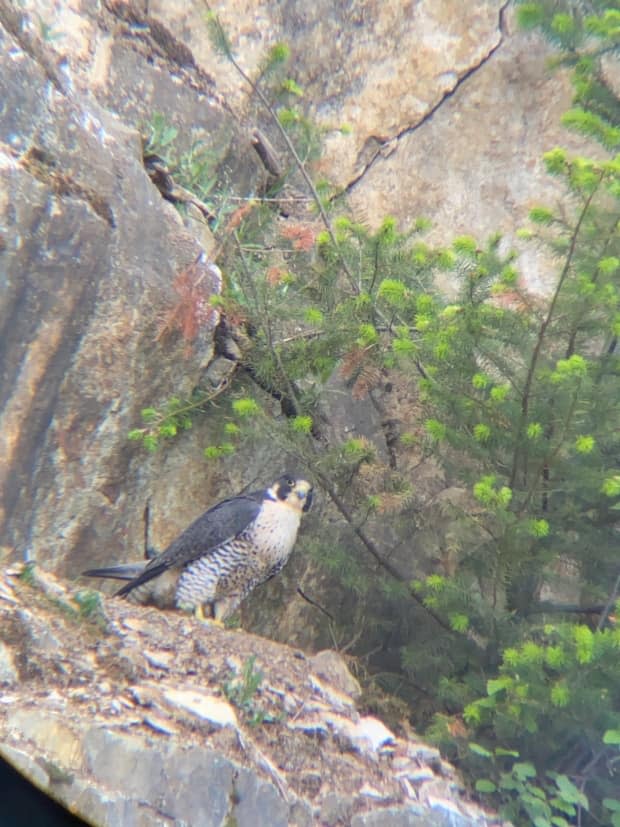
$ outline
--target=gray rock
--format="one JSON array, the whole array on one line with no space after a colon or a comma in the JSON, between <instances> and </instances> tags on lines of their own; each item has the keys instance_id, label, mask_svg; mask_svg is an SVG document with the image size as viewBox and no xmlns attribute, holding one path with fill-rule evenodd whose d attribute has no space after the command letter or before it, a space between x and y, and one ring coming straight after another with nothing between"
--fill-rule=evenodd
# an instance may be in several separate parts
<instances>
[{"instance_id":1,"label":"gray rock","mask_svg":"<svg viewBox=\"0 0 620 827\"><path fill-rule=\"evenodd\" d=\"M11 650L0 640L0 684L11 685L17 683L19 678L19 674L14 661Z\"/></svg>"},{"instance_id":2,"label":"gray rock","mask_svg":"<svg viewBox=\"0 0 620 827\"><path fill-rule=\"evenodd\" d=\"M39 788L44 790L49 787L50 779L48 775L42 767L27 753L21 750L15 749L5 743L0 745L0 756L18 771Z\"/></svg>"},{"instance_id":3,"label":"gray rock","mask_svg":"<svg viewBox=\"0 0 620 827\"><path fill-rule=\"evenodd\" d=\"M351 827L438 827L434 817L421 808L414 805L404 808L387 808L354 816L351 822Z\"/></svg>"},{"instance_id":4,"label":"gray rock","mask_svg":"<svg viewBox=\"0 0 620 827\"><path fill-rule=\"evenodd\" d=\"M342 656L337 652L331 649L321 651L314 655L309 660L310 667L318 676L326 679L337 688L354 698L359 698L361 694L361 688L359 683L353 676L349 670Z\"/></svg>"},{"instance_id":5,"label":"gray rock","mask_svg":"<svg viewBox=\"0 0 620 827\"><path fill-rule=\"evenodd\" d=\"M323 801L320 811L319 817L320 823L326 827L333 827L339 824L346 824L350 822L351 817L353 810L353 803L352 799L333 793L329 793Z\"/></svg>"},{"instance_id":6,"label":"gray rock","mask_svg":"<svg viewBox=\"0 0 620 827\"><path fill-rule=\"evenodd\" d=\"M3 343L3 371L0 380L0 447L2 451L0 534L22 556L45 562L46 567L75 574L92 562L110 562L110 555L138 559L143 552L143 510L148 497L152 498L151 542L161 548L207 506L202 473L193 472L175 489L162 469L164 456L149 457L126 437L130 429L141 425L140 409L192 391L212 354L211 319L189 349L177 333L156 344L162 316L179 299L173 288L174 277L201 253L200 243L186 230L176 209L163 199L143 168L139 127L162 110L174 121L187 146L196 134L208 134L216 157L227 155L238 134L233 116L222 106L208 77L196 71L191 80L179 63L171 35L164 50L147 35L117 17L124 4L81 3L78 15L67 1L59 18L48 23L60 37L42 40L38 17L4 5L0 18L0 191L0 333ZM187 472L193 455L201 465L200 451L188 451L182 447ZM168 516L177 509L177 526ZM220 284L204 285L217 293Z\"/></svg>"},{"instance_id":7,"label":"gray rock","mask_svg":"<svg viewBox=\"0 0 620 827\"><path fill-rule=\"evenodd\" d=\"M170 705L181 709L200 719L219 727L224 726L237 727L237 716L231 705L221 698L206 694L196 689L168 689L163 696L164 700Z\"/></svg>"}]
</instances>

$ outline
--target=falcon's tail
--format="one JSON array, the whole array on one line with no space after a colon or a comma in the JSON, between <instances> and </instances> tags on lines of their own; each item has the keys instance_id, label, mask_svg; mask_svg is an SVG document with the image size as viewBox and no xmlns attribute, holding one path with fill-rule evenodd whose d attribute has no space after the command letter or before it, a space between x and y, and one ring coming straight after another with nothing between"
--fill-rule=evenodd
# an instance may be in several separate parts
<instances>
[{"instance_id":1,"label":"falcon's tail","mask_svg":"<svg viewBox=\"0 0 620 827\"><path fill-rule=\"evenodd\" d=\"M136 564L128 564L104 568L86 570L81 574L84 576L105 578L130 581L137 577L144 569L145 563L138 563Z\"/></svg>"}]
</instances>

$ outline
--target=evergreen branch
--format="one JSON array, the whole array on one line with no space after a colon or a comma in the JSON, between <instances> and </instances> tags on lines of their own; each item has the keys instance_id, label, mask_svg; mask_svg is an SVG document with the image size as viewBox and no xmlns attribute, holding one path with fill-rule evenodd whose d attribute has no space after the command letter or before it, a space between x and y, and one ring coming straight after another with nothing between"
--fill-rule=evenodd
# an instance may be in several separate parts
<instances>
[{"instance_id":1,"label":"evergreen branch","mask_svg":"<svg viewBox=\"0 0 620 827\"><path fill-rule=\"evenodd\" d=\"M497 352L497 343L494 343L495 351L488 350L478 343L476 345L477 352L481 360L487 360L495 369L501 373L501 378L511 386L518 395L522 390L518 387L514 370L511 370L505 359L500 359L500 353Z\"/></svg>"},{"instance_id":2,"label":"evergreen branch","mask_svg":"<svg viewBox=\"0 0 620 827\"><path fill-rule=\"evenodd\" d=\"M203 406L210 402L222 394L227 388L229 384L230 374L223 378L213 390L200 397L196 400L188 403L181 407L173 409L173 411L162 414L150 424L154 426L159 426L167 419L172 416L177 416L189 413L195 410L201 410Z\"/></svg>"},{"instance_id":3,"label":"evergreen branch","mask_svg":"<svg viewBox=\"0 0 620 827\"><path fill-rule=\"evenodd\" d=\"M208 0L204 0L214 28L219 35L219 40L227 46L221 50L242 78L249 86L256 95L270 116L276 128L284 142L308 188L339 259L344 271L355 294L359 294L360 290L355 280L352 272L341 250L337 240L330 220L314 184L295 148L288 134L279 119L276 111L258 85L253 81L236 60L219 19L211 9Z\"/></svg>"},{"instance_id":4,"label":"evergreen branch","mask_svg":"<svg viewBox=\"0 0 620 827\"><path fill-rule=\"evenodd\" d=\"M284 393L270 383L263 381L251 365L246 363L242 365L244 369L255 383L280 403L285 416L290 417L296 416L301 409L293 384L285 370L278 352L273 341L270 319L267 308L263 304L262 311L259 315L259 323L262 327L270 351L288 388L288 394ZM232 234L245 274L253 296L254 303L257 308L261 306L257 290L248 265L236 229Z\"/></svg>"},{"instance_id":5,"label":"evergreen branch","mask_svg":"<svg viewBox=\"0 0 620 827\"><path fill-rule=\"evenodd\" d=\"M346 643L340 643L335 647L340 655L344 655L356 646L365 631L366 625L365 615L362 615L357 622L358 628L356 632L349 639Z\"/></svg>"},{"instance_id":6,"label":"evergreen branch","mask_svg":"<svg viewBox=\"0 0 620 827\"><path fill-rule=\"evenodd\" d=\"M379 270L379 258L380 244L380 240L377 236L374 243L373 268L372 279L367 292L371 295L373 291L378 274Z\"/></svg>"},{"instance_id":7,"label":"evergreen branch","mask_svg":"<svg viewBox=\"0 0 620 827\"><path fill-rule=\"evenodd\" d=\"M396 678L398 681L392 681L392 686L395 682L399 686L406 685L412 688L420 694L428 698L434 698L436 693L436 689L427 690L410 678L400 673L388 671L385 671L372 673L372 680L381 686L381 679L387 679ZM368 655L362 657L368 657ZM368 654L373 654L372 652Z\"/></svg>"},{"instance_id":8,"label":"evergreen branch","mask_svg":"<svg viewBox=\"0 0 620 827\"><path fill-rule=\"evenodd\" d=\"M570 425L578 400L578 389L576 389L568 411L564 419L561 435L558 439L554 448L543 460L534 477L532 486L520 510L521 514L525 512L532 500L534 493L538 489L537 481L541 476L545 482L543 493L543 510L546 510L548 502L550 471L553 462L562 448L564 437ZM587 308L582 308L581 312L574 321L569 337L564 357L567 359L574 354L576 339L580 325L587 312ZM607 235L600 257L604 256L615 236L619 222L615 220L612 232ZM556 422L550 422L546 437L549 444L554 436ZM592 284L596 284L600 275L600 268L597 266L590 280ZM592 193L584 206L583 218L588 207L598 187ZM549 409L553 408L555 404L555 396L552 396L549 402ZM575 240L578 229L576 227Z\"/></svg>"},{"instance_id":9,"label":"evergreen branch","mask_svg":"<svg viewBox=\"0 0 620 827\"><path fill-rule=\"evenodd\" d=\"M509 482L509 488L514 488L523 446L525 442L523 438L527 421L533 381L547 330L550 324L561 292L572 265L580 230L603 177L601 172L598 182L586 199L572 234L566 258L546 315L539 327L536 343L531 356L522 397L521 414L518 425L512 467Z\"/></svg>"},{"instance_id":10,"label":"evergreen branch","mask_svg":"<svg viewBox=\"0 0 620 827\"><path fill-rule=\"evenodd\" d=\"M268 346L271 353L283 379L288 389L289 394L297 413L301 411L301 405L299 401L295 386L285 369L281 359L279 350L274 346L271 322L269 315L267 315L267 334Z\"/></svg>"},{"instance_id":11,"label":"evergreen branch","mask_svg":"<svg viewBox=\"0 0 620 827\"><path fill-rule=\"evenodd\" d=\"M144 427L132 429L128 435L128 439L147 441L152 438L156 439L163 434L163 429L170 424L176 425L179 419L197 411L206 412L205 406L219 396L228 388L233 374L236 368L236 364L231 364L230 372L222 378L213 390L205 392L200 391L197 398L178 407L173 407L161 412L153 411L153 416L148 419L147 423Z\"/></svg>"},{"instance_id":12,"label":"evergreen branch","mask_svg":"<svg viewBox=\"0 0 620 827\"><path fill-rule=\"evenodd\" d=\"M215 192L211 197L216 202L218 198L231 202L240 202L246 204L250 204L257 201L256 196L235 196L227 194L224 196L220 196ZM310 196L287 194L287 201L292 202L298 202L301 204L307 204L312 202L313 200ZM274 197L260 196L260 203L272 203L277 204L281 203L282 199L281 197Z\"/></svg>"},{"instance_id":13,"label":"evergreen branch","mask_svg":"<svg viewBox=\"0 0 620 827\"><path fill-rule=\"evenodd\" d=\"M237 231L233 230L232 235L243 269L246 281L252 294L252 298L256 307L261 307L261 303L258 294L257 290L244 254L244 250L240 242ZM246 301L249 299L243 284L240 285Z\"/></svg>"},{"instance_id":14,"label":"evergreen branch","mask_svg":"<svg viewBox=\"0 0 620 827\"><path fill-rule=\"evenodd\" d=\"M278 340L274 342L274 346L280 346L288 344L292 342L303 340L310 340L323 337L325 335L324 331L310 330L308 331L303 331Z\"/></svg>"},{"instance_id":15,"label":"evergreen branch","mask_svg":"<svg viewBox=\"0 0 620 827\"><path fill-rule=\"evenodd\" d=\"M289 418L297 416L299 411L294 400L288 396L269 382L260 377L252 365L246 363L242 366L244 370L256 385L267 394L280 403L282 413L285 417Z\"/></svg>"},{"instance_id":16,"label":"evergreen branch","mask_svg":"<svg viewBox=\"0 0 620 827\"><path fill-rule=\"evenodd\" d=\"M575 349L576 338L579 332L580 326L589 309L584 307L575 320L570 334L564 358L568 359L574 353ZM608 234L599 257L601 258L605 256L610 245L616 239L620 220L613 223L612 231ZM600 268L597 266L590 280L592 284L596 284L600 275Z\"/></svg>"},{"instance_id":17,"label":"evergreen branch","mask_svg":"<svg viewBox=\"0 0 620 827\"><path fill-rule=\"evenodd\" d=\"M404 579L397 569L387 560L382 556L374 543L356 523L353 516L344 502L340 497L327 477L320 471L313 469L315 474L341 514L376 562L396 580L402 583ZM415 602L440 625L443 629L451 634L455 634L454 630L433 610L424 604L424 600L410 587L409 593Z\"/></svg>"},{"instance_id":18,"label":"evergreen branch","mask_svg":"<svg viewBox=\"0 0 620 827\"><path fill-rule=\"evenodd\" d=\"M527 511L535 493L539 490L538 485L538 481L541 477L545 478L544 495L548 495L548 482L552 465L562 448L564 443L564 437L567 432L573 417L578 401L578 388L574 393L568 410L563 420L561 433L554 447L543 459L537 471L533 476L531 486L521 507L518 512L520 516ZM553 437L553 432L555 429L549 431L548 440L550 441ZM550 405L553 405L555 399L551 398Z\"/></svg>"}]
</instances>

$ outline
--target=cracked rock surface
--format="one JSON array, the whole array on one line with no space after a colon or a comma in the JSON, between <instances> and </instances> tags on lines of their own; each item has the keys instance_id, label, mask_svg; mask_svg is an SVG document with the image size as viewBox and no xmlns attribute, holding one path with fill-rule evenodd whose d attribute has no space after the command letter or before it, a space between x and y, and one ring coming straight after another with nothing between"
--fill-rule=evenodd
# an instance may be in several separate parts
<instances>
[{"instance_id":1,"label":"cracked rock surface","mask_svg":"<svg viewBox=\"0 0 620 827\"><path fill-rule=\"evenodd\" d=\"M170 110L189 139L196 129L207 133L224 154L237 135L235 118L224 107L207 76L194 69L190 77L173 48L174 38L158 38L125 20L116 6L87 1L54 5L0 1L0 328L3 370L0 379L0 544L13 547L17 558L46 559L48 566L69 571L100 548L142 547L142 514L147 497L153 495L154 514L163 515L169 488L154 481L164 477L160 459L150 459L128 442L126 433L140 421L140 409L175 394L191 393L212 353L211 327L206 327L188 358L179 337L167 340L165 350L154 345L163 314L174 300L173 282L178 272L209 251L209 239L192 231L152 184L143 165L140 127L159 109ZM175 505L183 526L204 507L205 483L201 476L198 506L187 485ZM216 294L221 287L214 280L207 288ZM160 547L170 538L152 537Z\"/></svg>"},{"instance_id":2,"label":"cracked rock surface","mask_svg":"<svg viewBox=\"0 0 620 827\"><path fill-rule=\"evenodd\" d=\"M0 574L0 754L39 787L94 825L223 827L234 823L241 827L300 825L438 825L469 827L502 824L468 798L454 768L440 757L438 751L413 737L395 733L376 718L360 713L348 691L356 683L335 653L324 653L314 659L290 648L240 631L223 630L177 613L137 608L118 600L99 602L37 569L15 567ZM248 662L261 680L250 692L247 687Z\"/></svg>"},{"instance_id":3,"label":"cracked rock surface","mask_svg":"<svg viewBox=\"0 0 620 827\"><path fill-rule=\"evenodd\" d=\"M432 238L443 243L464 232L482 238L499 230L512 245L532 205L560 196L564 191L547 176L540 157L558 144L581 153L585 142L561 127L560 116L571 106L572 90L566 74L547 68L551 50L539 36L518 31L512 7L504 0L390 0L335 4L324 0L311 4L290 1L275 4L262 0L220 0L210 5L220 16L246 71L255 72L269 47L282 40L292 48L291 72L306 94L302 103L325 130L325 153L320 172L348 193L355 218L376 227L386 215L394 215L404 228L422 215L433 222ZM228 66L214 55L200 33L201 8L175 0L151 0L150 7L188 45L240 111L247 105L244 89ZM529 252L524 260L528 284L538 289L544 286L547 263L539 254Z\"/></svg>"}]
</instances>

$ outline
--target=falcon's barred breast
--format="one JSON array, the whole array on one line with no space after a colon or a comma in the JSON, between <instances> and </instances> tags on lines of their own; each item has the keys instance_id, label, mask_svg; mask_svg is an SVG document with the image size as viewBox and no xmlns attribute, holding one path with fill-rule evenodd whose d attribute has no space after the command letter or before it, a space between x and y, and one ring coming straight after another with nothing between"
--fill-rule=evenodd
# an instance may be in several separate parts
<instances>
[{"instance_id":1,"label":"falcon's barred breast","mask_svg":"<svg viewBox=\"0 0 620 827\"><path fill-rule=\"evenodd\" d=\"M220 621L233 613L243 599L257 586L277 574L287 562L295 543L302 515L310 509L313 489L309 481L285 473L270 488L226 499L212 507L196 520L163 552L144 565L131 565L89 570L83 573L88 576L115 578L129 581L115 594L127 597L135 602L154 604L163 608L174 607L193 610L200 616L204 616L204 607L209 607L211 616Z\"/></svg>"}]
</instances>

